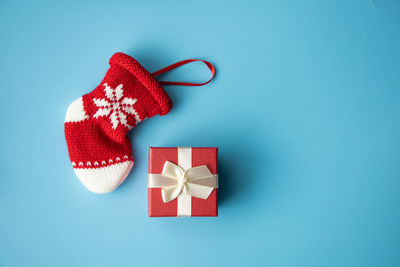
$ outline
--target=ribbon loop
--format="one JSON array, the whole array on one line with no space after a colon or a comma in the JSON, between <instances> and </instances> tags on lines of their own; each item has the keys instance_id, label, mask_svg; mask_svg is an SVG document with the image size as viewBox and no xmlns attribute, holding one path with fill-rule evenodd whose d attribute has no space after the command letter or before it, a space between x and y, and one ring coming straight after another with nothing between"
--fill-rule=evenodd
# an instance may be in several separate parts
<instances>
[{"instance_id":1,"label":"ribbon loop","mask_svg":"<svg viewBox=\"0 0 400 267\"><path fill-rule=\"evenodd\" d=\"M180 82L166 81L159 81L160 84L164 85L168 85L189 86L200 86L208 84L214 77L215 75L215 69L213 65L209 62L204 60L194 59L188 59L173 64L157 71L151 74L155 77L162 74L179 67L183 65L188 64L194 62L202 62L208 67L211 72L212 76L209 80L203 83Z\"/></svg>"},{"instance_id":2,"label":"ribbon loop","mask_svg":"<svg viewBox=\"0 0 400 267\"><path fill-rule=\"evenodd\" d=\"M185 172L182 168L172 163L173 162L166 161L163 168L162 175L179 181L179 177L183 177Z\"/></svg>"},{"instance_id":3,"label":"ribbon loop","mask_svg":"<svg viewBox=\"0 0 400 267\"><path fill-rule=\"evenodd\" d=\"M186 176L190 181L194 181L207 178L214 176L213 175L209 169L204 165L200 166L191 168L186 171Z\"/></svg>"}]
</instances>

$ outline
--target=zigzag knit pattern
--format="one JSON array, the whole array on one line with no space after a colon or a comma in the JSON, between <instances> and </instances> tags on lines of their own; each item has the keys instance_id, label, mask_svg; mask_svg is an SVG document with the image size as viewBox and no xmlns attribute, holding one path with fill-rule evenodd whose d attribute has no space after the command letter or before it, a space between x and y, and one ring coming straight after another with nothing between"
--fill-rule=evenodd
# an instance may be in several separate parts
<instances>
[{"instance_id":1,"label":"zigzag knit pattern","mask_svg":"<svg viewBox=\"0 0 400 267\"><path fill-rule=\"evenodd\" d=\"M91 92L75 100L68 108L64 124L67 145L72 166L76 174L84 186L89 190L96 193L108 193L116 189L127 177L133 165L133 160L130 141L126 136L127 132L143 120L159 114L164 115L170 111L172 103L169 97L158 82L134 58L122 53L115 53L110 60L110 67L100 85Z\"/></svg>"}]
</instances>

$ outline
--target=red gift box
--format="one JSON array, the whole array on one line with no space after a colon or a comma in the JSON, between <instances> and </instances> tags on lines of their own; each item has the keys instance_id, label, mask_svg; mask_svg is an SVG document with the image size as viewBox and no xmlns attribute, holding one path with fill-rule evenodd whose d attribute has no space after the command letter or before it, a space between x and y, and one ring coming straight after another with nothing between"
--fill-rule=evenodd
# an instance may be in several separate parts
<instances>
[{"instance_id":1,"label":"red gift box","mask_svg":"<svg viewBox=\"0 0 400 267\"><path fill-rule=\"evenodd\" d=\"M195 147L197 148L183 147L174 148L168 147L150 147L149 152L149 186L148 190L149 212L149 217L169 217L200 216L218 216L217 193L217 162L218 148L214 147ZM169 173L175 174L176 173L181 173L181 181L179 177L175 180L168 177L168 168L172 168ZM181 190L176 189L180 186Z\"/></svg>"}]
</instances>

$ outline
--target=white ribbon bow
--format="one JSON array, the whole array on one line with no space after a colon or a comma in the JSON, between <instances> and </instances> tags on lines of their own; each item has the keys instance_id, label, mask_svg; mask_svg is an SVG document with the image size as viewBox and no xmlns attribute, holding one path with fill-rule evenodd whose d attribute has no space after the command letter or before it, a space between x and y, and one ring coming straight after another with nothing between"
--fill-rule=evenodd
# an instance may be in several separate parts
<instances>
[{"instance_id":1,"label":"white ribbon bow","mask_svg":"<svg viewBox=\"0 0 400 267\"><path fill-rule=\"evenodd\" d=\"M168 161L166 161L164 165L163 170L161 175L165 177L171 178L175 180L173 185L163 186L162 189L162 197L164 202L169 202L177 198L180 194L184 193L191 196L203 199L207 199L212 192L216 185L216 178L209 170L206 165L195 167L185 170L178 166Z\"/></svg>"}]
</instances>

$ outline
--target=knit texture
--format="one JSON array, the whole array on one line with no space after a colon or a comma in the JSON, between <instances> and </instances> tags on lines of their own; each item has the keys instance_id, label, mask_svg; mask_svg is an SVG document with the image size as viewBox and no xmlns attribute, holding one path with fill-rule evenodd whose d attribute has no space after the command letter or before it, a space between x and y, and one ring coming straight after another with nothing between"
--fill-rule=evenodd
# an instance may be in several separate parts
<instances>
[{"instance_id":1,"label":"knit texture","mask_svg":"<svg viewBox=\"0 0 400 267\"><path fill-rule=\"evenodd\" d=\"M122 53L115 53L110 60L110 67L100 85L91 92L75 100L68 108L65 120L65 133L70 159L76 174L83 184L91 191L97 193L106 193L115 190L127 177L133 165L133 160L130 141L125 134L141 121L159 114L164 115L170 111L172 104L169 97L157 81L134 58Z\"/></svg>"}]
</instances>

